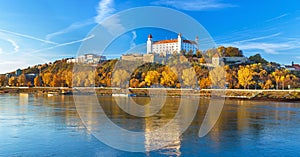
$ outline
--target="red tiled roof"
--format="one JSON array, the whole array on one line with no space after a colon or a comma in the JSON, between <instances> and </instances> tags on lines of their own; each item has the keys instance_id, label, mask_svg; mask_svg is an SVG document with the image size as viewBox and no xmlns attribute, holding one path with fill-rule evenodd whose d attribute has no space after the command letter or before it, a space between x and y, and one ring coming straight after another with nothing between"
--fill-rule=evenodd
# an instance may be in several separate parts
<instances>
[{"instance_id":1,"label":"red tiled roof","mask_svg":"<svg viewBox=\"0 0 300 157\"><path fill-rule=\"evenodd\" d=\"M178 39L173 39L169 40L162 40L155 42L154 43L154 44L158 44L171 43L177 43L178 41ZM184 43L195 44L197 43L195 41L187 40L183 40Z\"/></svg>"},{"instance_id":2,"label":"red tiled roof","mask_svg":"<svg viewBox=\"0 0 300 157\"><path fill-rule=\"evenodd\" d=\"M171 43L175 43L179 40L175 39L170 39L172 40L162 40L155 42L154 43L154 44L158 44Z\"/></svg>"},{"instance_id":3,"label":"red tiled roof","mask_svg":"<svg viewBox=\"0 0 300 157\"><path fill-rule=\"evenodd\" d=\"M187 40L183 40L184 43L195 44L197 43L195 41Z\"/></svg>"}]
</instances>

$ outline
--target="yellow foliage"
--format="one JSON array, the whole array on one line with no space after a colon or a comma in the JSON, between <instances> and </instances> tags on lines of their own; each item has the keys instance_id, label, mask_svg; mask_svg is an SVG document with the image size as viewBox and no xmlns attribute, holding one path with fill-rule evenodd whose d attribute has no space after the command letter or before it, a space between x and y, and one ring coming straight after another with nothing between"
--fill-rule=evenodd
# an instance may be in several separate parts
<instances>
[{"instance_id":1,"label":"yellow foliage","mask_svg":"<svg viewBox=\"0 0 300 157\"><path fill-rule=\"evenodd\" d=\"M196 74L193 67L185 69L184 69L182 73L182 78L185 86L194 87L196 83Z\"/></svg>"},{"instance_id":2,"label":"yellow foliage","mask_svg":"<svg viewBox=\"0 0 300 157\"><path fill-rule=\"evenodd\" d=\"M168 67L167 66L163 72L162 71L162 76L160 80L160 84L164 86L172 87L176 85L174 84L178 81L177 74L174 72Z\"/></svg>"},{"instance_id":3,"label":"yellow foliage","mask_svg":"<svg viewBox=\"0 0 300 157\"><path fill-rule=\"evenodd\" d=\"M254 71L248 66L241 66L239 70L238 71L238 78L239 84L243 86L246 90L246 87L250 87L248 86L251 85L255 83L252 79L253 79Z\"/></svg>"},{"instance_id":4,"label":"yellow foliage","mask_svg":"<svg viewBox=\"0 0 300 157\"><path fill-rule=\"evenodd\" d=\"M150 86L154 84L158 84L160 75L157 71L148 71L146 76L145 79L145 83L148 85L146 86Z\"/></svg>"}]
</instances>

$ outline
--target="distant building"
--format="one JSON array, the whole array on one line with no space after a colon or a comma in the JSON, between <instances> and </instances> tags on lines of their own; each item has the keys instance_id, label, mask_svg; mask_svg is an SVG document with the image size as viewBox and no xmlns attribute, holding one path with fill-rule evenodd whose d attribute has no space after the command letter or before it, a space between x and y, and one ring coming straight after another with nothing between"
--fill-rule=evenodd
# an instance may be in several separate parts
<instances>
[{"instance_id":1,"label":"distant building","mask_svg":"<svg viewBox=\"0 0 300 157\"><path fill-rule=\"evenodd\" d=\"M216 53L212 58L212 65L215 66L219 66L223 64L224 66L224 64L227 65L238 65L248 63L249 61L247 57L221 57Z\"/></svg>"},{"instance_id":2,"label":"distant building","mask_svg":"<svg viewBox=\"0 0 300 157\"><path fill-rule=\"evenodd\" d=\"M22 74L22 70L21 69L17 69L15 72L15 75L18 76Z\"/></svg>"},{"instance_id":3,"label":"distant building","mask_svg":"<svg viewBox=\"0 0 300 157\"><path fill-rule=\"evenodd\" d=\"M78 56L78 58L73 58L67 59L67 63L81 63L92 64L96 64L101 62L107 60L106 56L104 56L93 54L86 54Z\"/></svg>"},{"instance_id":4,"label":"distant building","mask_svg":"<svg viewBox=\"0 0 300 157\"><path fill-rule=\"evenodd\" d=\"M294 64L294 62L292 62L292 65L284 65L283 67L291 71L298 71L296 72L300 71L300 65L298 64Z\"/></svg>"},{"instance_id":5,"label":"distant building","mask_svg":"<svg viewBox=\"0 0 300 157\"><path fill-rule=\"evenodd\" d=\"M178 34L178 38L176 39L163 40L155 41L152 40L152 36L153 35L149 34L147 42L147 53L145 54L126 54L121 56L121 60L139 61L138 60L145 62L154 62L161 63L165 61L173 54L180 54L180 52L185 51L187 52L192 51L194 54L199 47L198 44L198 38L197 36L195 41L183 39L181 34Z\"/></svg>"},{"instance_id":6,"label":"distant building","mask_svg":"<svg viewBox=\"0 0 300 157\"><path fill-rule=\"evenodd\" d=\"M199 49L198 37L196 37L195 41L183 39L181 34L179 32L177 39L162 40L158 41L154 41L152 40L152 36L153 35L149 34L147 42L147 54L162 54L166 56L168 54L174 54L174 53L178 54L182 51L187 51L185 52L193 51L194 54L198 48Z\"/></svg>"}]
</instances>

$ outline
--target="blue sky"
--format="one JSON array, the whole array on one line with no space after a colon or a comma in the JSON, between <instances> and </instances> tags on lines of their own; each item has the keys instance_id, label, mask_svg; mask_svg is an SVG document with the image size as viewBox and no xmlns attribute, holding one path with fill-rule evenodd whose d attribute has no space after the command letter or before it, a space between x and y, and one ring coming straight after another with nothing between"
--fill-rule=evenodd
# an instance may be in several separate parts
<instances>
[{"instance_id":1,"label":"blue sky","mask_svg":"<svg viewBox=\"0 0 300 157\"><path fill-rule=\"evenodd\" d=\"M296 0L282 1L266 0L262 1L254 0L250 1L232 0L153 0L134 1L118 0L98 0L80 1L68 0L64 1L60 0L42 0L38 1L34 0L12 0L8 1L0 0L0 73L3 73L37 64L56 60L57 59L69 57L75 57L81 42L90 39L86 35L96 26L107 17L118 12L135 7L148 6L160 6L172 8L182 12L194 18L204 26L218 45L235 46L243 50L244 54L248 56L259 53L268 60L278 62L284 64L290 64L292 60L296 63L300 63L300 2ZM146 39L144 31L133 31L125 34L123 38L128 41L114 51L127 51L131 46L143 43ZM118 53L112 55L109 57L117 57ZM164 38L160 36L157 38Z\"/></svg>"}]
</instances>

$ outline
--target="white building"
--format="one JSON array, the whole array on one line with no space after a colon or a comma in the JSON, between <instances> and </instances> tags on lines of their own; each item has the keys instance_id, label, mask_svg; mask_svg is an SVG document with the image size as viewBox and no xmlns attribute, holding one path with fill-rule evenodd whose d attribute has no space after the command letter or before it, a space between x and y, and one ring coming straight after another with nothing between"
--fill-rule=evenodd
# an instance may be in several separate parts
<instances>
[{"instance_id":1,"label":"white building","mask_svg":"<svg viewBox=\"0 0 300 157\"><path fill-rule=\"evenodd\" d=\"M168 54L173 54L175 53L179 54L180 52L184 50L188 53L191 49L192 50L194 54L199 47L198 38L197 36L195 40L195 41L183 39L181 34L179 33L177 39L163 40L158 41L154 41L152 40L152 36L153 35L149 34L147 42L147 54L162 54L166 56Z\"/></svg>"},{"instance_id":2,"label":"white building","mask_svg":"<svg viewBox=\"0 0 300 157\"><path fill-rule=\"evenodd\" d=\"M248 58L244 57L221 57L216 53L212 58L212 65L214 66L227 65L238 65L247 63L249 61Z\"/></svg>"},{"instance_id":3,"label":"white building","mask_svg":"<svg viewBox=\"0 0 300 157\"><path fill-rule=\"evenodd\" d=\"M67 60L67 63L81 63L96 64L101 62L107 60L105 56L102 56L94 54L86 54L82 55L78 56L79 57L75 59L73 58Z\"/></svg>"}]
</instances>

